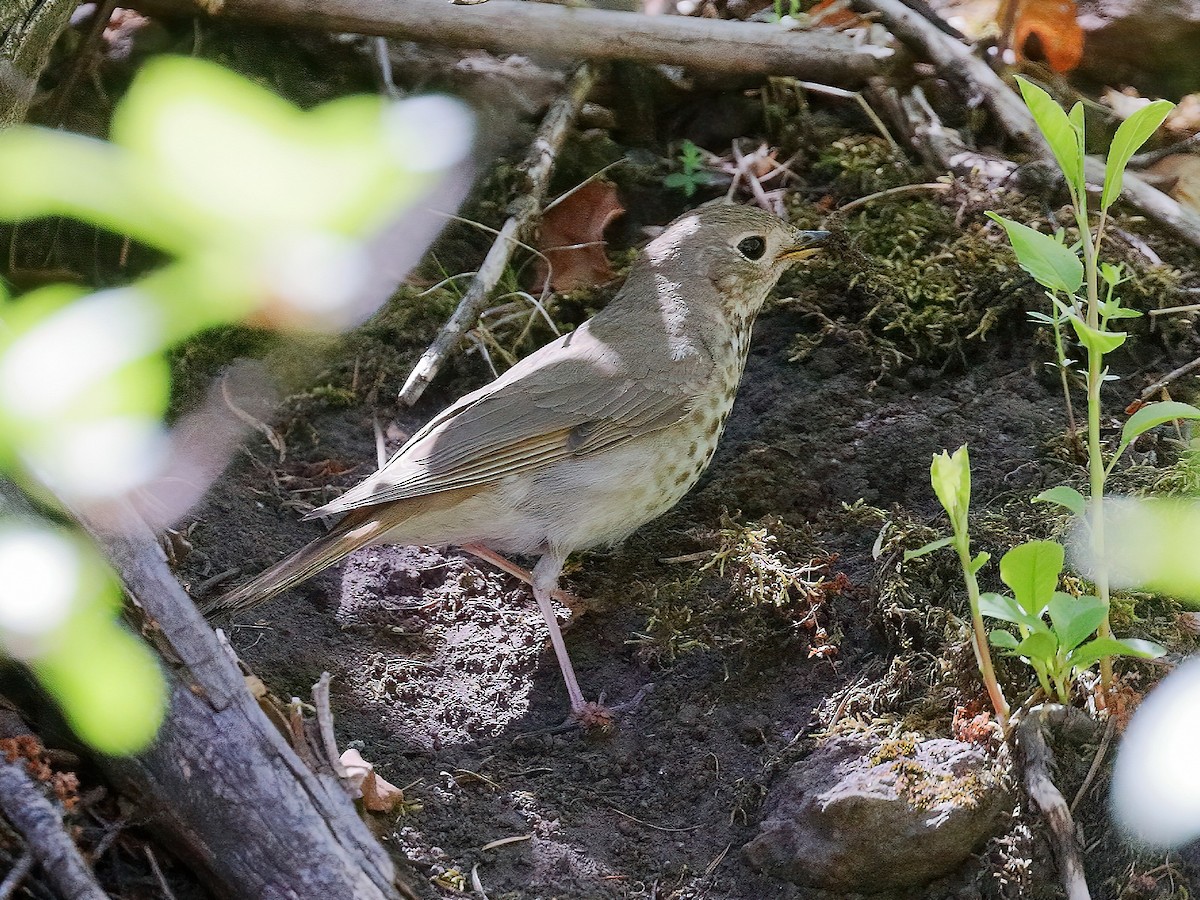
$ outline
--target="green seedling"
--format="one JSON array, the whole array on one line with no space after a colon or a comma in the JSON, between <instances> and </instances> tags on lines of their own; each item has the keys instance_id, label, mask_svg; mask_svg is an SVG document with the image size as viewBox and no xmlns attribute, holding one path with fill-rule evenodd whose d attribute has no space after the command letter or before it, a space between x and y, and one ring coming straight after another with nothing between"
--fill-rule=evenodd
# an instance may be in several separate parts
<instances>
[{"instance_id":1,"label":"green seedling","mask_svg":"<svg viewBox=\"0 0 1200 900\"><path fill-rule=\"evenodd\" d=\"M687 198L691 198L700 186L705 186L711 183L711 176L704 168L703 151L690 140L683 140L679 156L681 171L668 174L663 179L664 187L681 190Z\"/></svg>"},{"instance_id":2,"label":"green seedling","mask_svg":"<svg viewBox=\"0 0 1200 900\"><path fill-rule=\"evenodd\" d=\"M1070 364L1063 341L1064 325L1069 323L1088 361L1083 375L1087 390L1087 446L1090 498L1068 488L1056 488L1038 498L1059 503L1086 520L1092 560L1106 561L1103 501L1107 477L1131 441L1154 426L1177 419L1200 419L1200 409L1181 403L1158 403L1141 409L1126 424L1118 449L1107 459L1100 437L1101 387L1113 377L1105 363L1105 356L1123 345L1128 334L1113 327L1123 319L1141 315L1122 306L1116 290L1123 278L1120 268L1099 260L1110 208L1120 195L1128 160L1156 131L1174 105L1161 100L1150 103L1126 119L1116 131L1108 153L1096 225L1092 228L1085 175L1084 110L1079 102L1067 114L1044 90L1018 77L1021 93L1065 178L1080 236L1079 244L1069 247L1062 232L1052 236L994 213L987 214L1005 229L1020 265L1045 289L1053 305L1052 315L1041 318L1054 328L1059 365L1068 404L1071 396L1066 372ZM1107 569L1099 564L1095 576L1097 596L1104 609L1097 630L1101 639L1112 640L1108 614L1110 596ZM1101 657L1102 682L1106 690L1112 683L1111 661L1107 655Z\"/></svg>"},{"instance_id":3,"label":"green seedling","mask_svg":"<svg viewBox=\"0 0 1200 900\"><path fill-rule=\"evenodd\" d=\"M773 7L775 23L781 22L785 16L795 19L801 14L801 5L800 0L786 0L786 13L785 10L785 0L774 0Z\"/></svg>"},{"instance_id":4,"label":"green seedling","mask_svg":"<svg viewBox=\"0 0 1200 900\"><path fill-rule=\"evenodd\" d=\"M1107 615L1108 605L1095 595L1076 596L1057 590L1064 562L1063 546L1054 541L1033 541L1018 545L1006 553L1000 563L1000 577L1013 594L983 593L980 597L980 608L983 615L1017 625L1018 636L1005 629L992 630L989 635L991 644L1024 661L1033 668L1044 693L1064 704L1069 703L1072 677L1098 661L1116 656L1154 658L1163 655L1165 648L1148 641L1099 637L1089 640Z\"/></svg>"},{"instance_id":5,"label":"green seedling","mask_svg":"<svg viewBox=\"0 0 1200 900\"><path fill-rule=\"evenodd\" d=\"M986 688L1002 728L1008 730L1009 707L994 672L982 616L977 574L990 558L988 553L971 554L968 521L971 490L970 464L967 446L963 445L951 455L944 451L934 456L931 465L931 480L934 491L950 520L952 535L929 543L918 549L905 554L906 562L947 546L953 547L958 556L963 573L968 595L973 623L972 646Z\"/></svg>"}]
</instances>

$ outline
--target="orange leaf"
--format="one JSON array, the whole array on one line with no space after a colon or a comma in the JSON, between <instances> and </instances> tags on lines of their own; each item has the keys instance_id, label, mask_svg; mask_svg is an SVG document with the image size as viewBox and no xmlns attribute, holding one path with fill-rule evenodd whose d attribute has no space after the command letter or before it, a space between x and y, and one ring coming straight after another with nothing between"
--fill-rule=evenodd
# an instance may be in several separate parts
<instances>
[{"instance_id":1,"label":"orange leaf","mask_svg":"<svg viewBox=\"0 0 1200 900\"><path fill-rule=\"evenodd\" d=\"M1056 73L1066 73L1077 67L1082 57L1084 34L1079 24L1074 0L1021 0L1014 24L1012 46L1019 58L1041 57ZM1030 44L1035 38L1036 44Z\"/></svg>"},{"instance_id":2,"label":"orange leaf","mask_svg":"<svg viewBox=\"0 0 1200 900\"><path fill-rule=\"evenodd\" d=\"M545 255L538 258L533 289L535 293L543 289L549 276L551 289L561 292L598 285L610 279L613 273L605 251L606 244L603 235L608 225L625 211L618 199L615 186L608 182L597 180L584 185L552 208L543 216L540 231L533 245Z\"/></svg>"},{"instance_id":3,"label":"orange leaf","mask_svg":"<svg viewBox=\"0 0 1200 900\"><path fill-rule=\"evenodd\" d=\"M860 17L842 0L822 0L809 10L809 14L819 20L819 26L837 28L857 24ZM827 13L824 12L840 3L842 4L842 8L833 10Z\"/></svg>"}]
</instances>

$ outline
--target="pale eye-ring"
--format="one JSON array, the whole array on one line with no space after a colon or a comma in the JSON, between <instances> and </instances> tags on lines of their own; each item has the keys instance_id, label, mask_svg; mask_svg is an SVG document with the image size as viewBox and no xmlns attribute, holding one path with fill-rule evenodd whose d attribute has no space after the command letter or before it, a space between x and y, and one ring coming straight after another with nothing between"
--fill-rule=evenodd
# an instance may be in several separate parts
<instances>
[{"instance_id":1,"label":"pale eye-ring","mask_svg":"<svg viewBox=\"0 0 1200 900\"><path fill-rule=\"evenodd\" d=\"M763 237L757 236L751 236L743 239L737 245L738 251L746 258L750 260L757 260L761 259L766 249L766 243Z\"/></svg>"}]
</instances>

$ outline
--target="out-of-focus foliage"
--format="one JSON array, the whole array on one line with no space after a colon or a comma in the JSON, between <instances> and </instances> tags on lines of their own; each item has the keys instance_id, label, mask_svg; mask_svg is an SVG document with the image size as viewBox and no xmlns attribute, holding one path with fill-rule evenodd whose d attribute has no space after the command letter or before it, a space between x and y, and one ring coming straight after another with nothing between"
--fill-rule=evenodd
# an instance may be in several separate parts
<instances>
[{"instance_id":1,"label":"out-of-focus foliage","mask_svg":"<svg viewBox=\"0 0 1200 900\"><path fill-rule=\"evenodd\" d=\"M131 285L94 293L54 284L11 299L0 293L0 471L44 497L52 494L78 510L112 502L145 485L163 470L170 453L170 434L164 423L170 385L164 350L203 329L239 320L286 329L341 328L360 321L385 299L396 276L381 259L379 240L405 242L404 221L470 148L470 116L453 100L432 96L396 103L374 96L347 96L305 113L237 75L195 58L159 58L142 69L114 114L110 143L56 131L21 126L0 134L0 214L4 221L66 215L124 234L167 255L168 262ZM120 590L95 551L77 535L39 522L0 520L0 647L28 664L85 740L106 753L134 752L152 739L166 707L164 684L149 649L115 622Z\"/></svg>"}]
</instances>

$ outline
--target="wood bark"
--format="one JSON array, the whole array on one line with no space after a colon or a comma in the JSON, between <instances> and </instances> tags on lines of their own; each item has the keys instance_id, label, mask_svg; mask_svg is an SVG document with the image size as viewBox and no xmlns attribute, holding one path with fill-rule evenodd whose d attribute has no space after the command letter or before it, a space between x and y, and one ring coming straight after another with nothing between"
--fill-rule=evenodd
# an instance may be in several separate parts
<instances>
[{"instance_id":1,"label":"wood bark","mask_svg":"<svg viewBox=\"0 0 1200 900\"><path fill-rule=\"evenodd\" d=\"M170 673L171 707L156 744L137 756L107 760L106 767L117 786L136 800L157 829L219 896L322 899L414 897L413 888L397 886L393 862L365 826L336 777L312 773L268 720L245 686L243 677L169 570L165 556L148 528L132 515L123 517L119 531L105 534L92 527L118 574L177 664Z\"/></svg>"},{"instance_id":2,"label":"wood bark","mask_svg":"<svg viewBox=\"0 0 1200 900\"><path fill-rule=\"evenodd\" d=\"M888 48L858 43L848 35L829 30L791 31L775 25L674 16L646 16L642 14L508 0L492 0L474 5L457 5L438 0L224 0L217 17L281 26L363 34L498 52L543 53L570 59L626 59L734 74L786 74L844 87L856 87L885 69L895 52ZM150 11L201 12L192 0L133 0L131 5Z\"/></svg>"},{"instance_id":3,"label":"wood bark","mask_svg":"<svg viewBox=\"0 0 1200 900\"><path fill-rule=\"evenodd\" d=\"M77 5L77 0L3 0L0 4L0 129L23 121L34 96L37 83L55 43Z\"/></svg>"},{"instance_id":4,"label":"wood bark","mask_svg":"<svg viewBox=\"0 0 1200 900\"><path fill-rule=\"evenodd\" d=\"M88 524L145 619L143 630L154 637L163 658L171 701L166 719L153 746L136 756L100 760L115 785L135 804L166 847L188 864L216 896L268 900L396 900L429 895L398 880L392 859L371 834L335 776L311 771L267 718L246 687L243 676L169 570L166 557L149 528L131 510L121 516L120 528ZM0 479L0 517L28 517L34 514L20 490Z\"/></svg>"},{"instance_id":5,"label":"wood bark","mask_svg":"<svg viewBox=\"0 0 1200 900\"><path fill-rule=\"evenodd\" d=\"M60 810L46 798L37 785L25 772L25 761L19 758L12 763L0 758L0 810L25 840L32 855L42 867L48 881L57 893L68 900L108 900L108 896L100 887L87 863L66 831Z\"/></svg>"}]
</instances>

